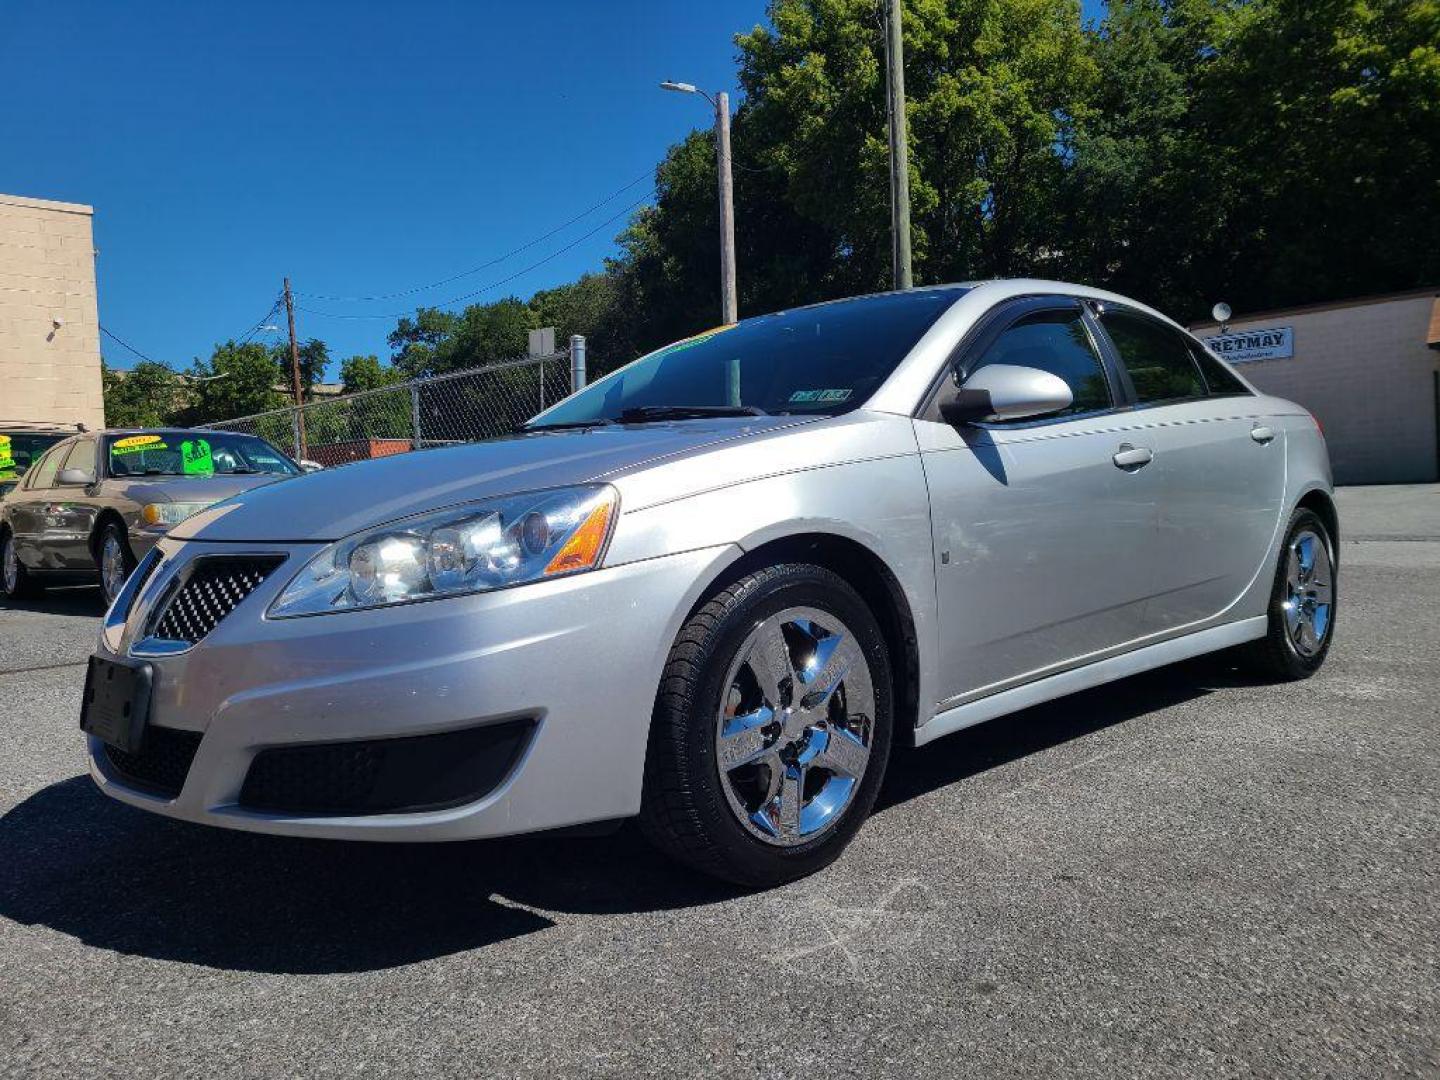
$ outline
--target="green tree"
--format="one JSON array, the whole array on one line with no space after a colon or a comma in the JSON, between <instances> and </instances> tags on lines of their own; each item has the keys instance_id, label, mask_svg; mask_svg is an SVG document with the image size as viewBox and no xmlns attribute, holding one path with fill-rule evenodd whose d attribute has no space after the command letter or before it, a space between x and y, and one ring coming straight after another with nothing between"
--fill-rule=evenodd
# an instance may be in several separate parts
<instances>
[{"instance_id":1,"label":"green tree","mask_svg":"<svg viewBox=\"0 0 1440 1080\"><path fill-rule=\"evenodd\" d=\"M102 378L105 422L108 427L157 427L171 424L189 403L194 394L180 376L166 363L146 360L138 363L131 369L118 370L106 364L102 368Z\"/></svg>"},{"instance_id":2,"label":"green tree","mask_svg":"<svg viewBox=\"0 0 1440 1080\"><path fill-rule=\"evenodd\" d=\"M368 355L354 355L341 362L340 373L343 394L348 394L381 388L404 381L404 374L392 367L385 364L374 354Z\"/></svg>"},{"instance_id":3,"label":"green tree","mask_svg":"<svg viewBox=\"0 0 1440 1080\"><path fill-rule=\"evenodd\" d=\"M435 308L418 308L413 318L406 316L399 319L395 330L388 335L388 342L392 351L391 362L409 378L432 372L435 364L437 348L454 333L458 320L455 314Z\"/></svg>"},{"instance_id":4,"label":"green tree","mask_svg":"<svg viewBox=\"0 0 1440 1080\"><path fill-rule=\"evenodd\" d=\"M260 343L237 344L233 340L217 345L208 361L196 359L190 372L196 379L196 400L189 422L202 423L230 419L276 408L286 404L286 397L275 389L277 379L275 362L270 348Z\"/></svg>"},{"instance_id":5,"label":"green tree","mask_svg":"<svg viewBox=\"0 0 1440 1080\"><path fill-rule=\"evenodd\" d=\"M323 379L329 360L328 346L323 340L312 338L306 341L297 343L302 389L302 400L312 398L314 386ZM277 385L292 387L292 360L288 343L273 345L272 354L278 370Z\"/></svg>"}]
</instances>

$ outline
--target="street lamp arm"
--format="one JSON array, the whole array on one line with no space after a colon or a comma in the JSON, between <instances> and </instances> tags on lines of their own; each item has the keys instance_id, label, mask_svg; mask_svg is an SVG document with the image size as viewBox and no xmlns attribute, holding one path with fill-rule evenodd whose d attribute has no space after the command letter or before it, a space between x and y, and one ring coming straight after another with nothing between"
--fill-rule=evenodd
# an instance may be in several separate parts
<instances>
[{"instance_id":1,"label":"street lamp arm","mask_svg":"<svg viewBox=\"0 0 1440 1080\"><path fill-rule=\"evenodd\" d=\"M660 88L674 92L690 94L696 94L705 98L712 108L719 109L716 100L703 90L692 84L668 80L660 82Z\"/></svg>"}]
</instances>

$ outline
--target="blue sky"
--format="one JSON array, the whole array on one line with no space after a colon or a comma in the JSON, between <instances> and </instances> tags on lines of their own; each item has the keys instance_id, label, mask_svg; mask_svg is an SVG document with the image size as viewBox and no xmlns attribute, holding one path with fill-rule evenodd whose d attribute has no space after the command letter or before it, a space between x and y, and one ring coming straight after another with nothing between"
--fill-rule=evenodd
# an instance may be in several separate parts
<instances>
[{"instance_id":1,"label":"blue sky","mask_svg":"<svg viewBox=\"0 0 1440 1080\"><path fill-rule=\"evenodd\" d=\"M714 89L736 89L733 35L764 20L764 0L701 4L688 0L559 0L529 4L419 0L403 5L351 2L221 3L11 0L0 37L0 192L94 204L101 323L147 355L180 366L261 320L288 273L298 293L344 295L387 293L447 277L524 245L652 170L668 145L707 121L703 100L663 93L655 82L670 77ZM302 299L305 307L348 314L385 313L449 299L519 271L576 240L650 190L644 182L584 220L510 261L434 290L374 304ZM542 266L477 300L529 294L599 266L624 222L615 221ZM301 311L299 332L329 341L333 358L371 351L384 356L393 319L330 319ZM106 340L106 361L128 367L137 358Z\"/></svg>"}]
</instances>

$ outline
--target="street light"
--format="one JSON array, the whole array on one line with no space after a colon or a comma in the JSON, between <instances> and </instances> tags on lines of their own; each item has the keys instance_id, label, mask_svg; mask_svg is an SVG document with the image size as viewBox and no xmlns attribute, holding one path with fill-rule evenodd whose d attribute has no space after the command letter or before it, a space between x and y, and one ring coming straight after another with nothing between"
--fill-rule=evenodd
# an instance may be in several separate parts
<instances>
[{"instance_id":1,"label":"street light","mask_svg":"<svg viewBox=\"0 0 1440 1080\"><path fill-rule=\"evenodd\" d=\"M716 147L719 196L722 303L722 322L728 325L738 321L734 226L733 187L731 166L730 127L728 94L720 90L713 98L692 84L666 80L659 84L661 88L669 91L702 96L712 105L715 115Z\"/></svg>"}]
</instances>

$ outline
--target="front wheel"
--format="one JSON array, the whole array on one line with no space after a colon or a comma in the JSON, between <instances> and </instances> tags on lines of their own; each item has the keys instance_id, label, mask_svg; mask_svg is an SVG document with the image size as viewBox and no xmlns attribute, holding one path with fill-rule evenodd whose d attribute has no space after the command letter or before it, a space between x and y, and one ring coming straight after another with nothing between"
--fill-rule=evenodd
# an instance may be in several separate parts
<instances>
[{"instance_id":1,"label":"front wheel","mask_svg":"<svg viewBox=\"0 0 1440 1080\"><path fill-rule=\"evenodd\" d=\"M892 734L892 672L883 635L867 604L843 579L818 565L786 564L753 572L723 590L696 612L678 635L665 670L654 712L640 822L644 834L665 853L705 873L749 887L770 887L813 873L834 860L855 835L874 804L887 764Z\"/></svg>"},{"instance_id":2,"label":"front wheel","mask_svg":"<svg viewBox=\"0 0 1440 1080\"><path fill-rule=\"evenodd\" d=\"M112 521L105 525L99 537L96 547L96 559L104 601L108 608L119 594L126 580L136 564L123 528Z\"/></svg>"},{"instance_id":3,"label":"front wheel","mask_svg":"<svg viewBox=\"0 0 1440 1080\"><path fill-rule=\"evenodd\" d=\"M17 601L35 598L43 592L43 587L38 584L19 560L12 533L8 529L0 533L0 590L6 600Z\"/></svg>"},{"instance_id":4,"label":"front wheel","mask_svg":"<svg viewBox=\"0 0 1440 1080\"><path fill-rule=\"evenodd\" d=\"M1338 595L1336 554L1332 536L1320 516L1303 507L1293 513L1281 551L1268 612L1269 625L1266 636L1245 646L1240 655L1246 666L1259 675L1285 681L1308 678L1322 666L1332 641Z\"/></svg>"}]
</instances>

